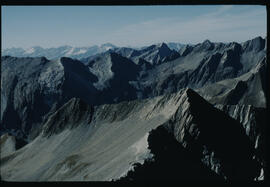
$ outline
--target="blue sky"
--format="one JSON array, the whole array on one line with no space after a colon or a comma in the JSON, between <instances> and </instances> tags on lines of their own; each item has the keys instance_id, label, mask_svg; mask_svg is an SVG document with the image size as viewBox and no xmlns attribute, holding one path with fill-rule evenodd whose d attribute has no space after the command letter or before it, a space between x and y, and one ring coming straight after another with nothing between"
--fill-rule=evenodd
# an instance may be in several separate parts
<instances>
[{"instance_id":1,"label":"blue sky","mask_svg":"<svg viewBox=\"0 0 270 187\"><path fill-rule=\"evenodd\" d=\"M63 45L70 45L76 47L98 45L109 42L119 46L142 46L160 42L198 43L208 39L215 42L229 42L233 41L240 42L248 40L258 36L266 37L266 7L257 5L207 5L185 6L178 5L176 6L2 6L2 48L18 47L27 48L34 46L40 46L45 48L52 47L57 47Z\"/></svg>"}]
</instances>

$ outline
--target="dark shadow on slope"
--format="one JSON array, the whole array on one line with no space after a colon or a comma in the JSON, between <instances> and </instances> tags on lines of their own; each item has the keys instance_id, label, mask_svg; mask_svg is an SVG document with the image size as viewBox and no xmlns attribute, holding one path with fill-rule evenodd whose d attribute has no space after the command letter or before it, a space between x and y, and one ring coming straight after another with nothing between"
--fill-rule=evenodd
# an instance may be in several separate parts
<instances>
[{"instance_id":1,"label":"dark shadow on slope","mask_svg":"<svg viewBox=\"0 0 270 187\"><path fill-rule=\"evenodd\" d=\"M42 89L37 81L40 73L48 66L49 62L45 57L30 58L30 57L21 58L11 57L7 57L0 59L4 61L2 61L2 68L6 70L6 72L3 72L2 78L3 82L3 90L7 98L7 108L3 112L1 124L1 131L15 129L15 131L19 131L24 137L28 135L33 127L38 123L42 123L42 116L48 112L50 108L46 104L43 99L46 94Z\"/></svg>"},{"instance_id":2,"label":"dark shadow on slope","mask_svg":"<svg viewBox=\"0 0 270 187\"><path fill-rule=\"evenodd\" d=\"M64 95L63 101L67 102L67 101L73 97L81 98L82 99L88 103L91 104L95 103L95 98L94 98L97 93L97 89L92 84L98 80L96 76L89 72L88 68L79 61L64 57L62 59L61 57L61 62L64 67L64 74L65 80L62 87Z\"/></svg>"},{"instance_id":3,"label":"dark shadow on slope","mask_svg":"<svg viewBox=\"0 0 270 187\"><path fill-rule=\"evenodd\" d=\"M189 114L192 120L186 123L181 123L179 118L183 117L180 111L172 122L172 126L166 123L150 133L148 140L149 144L149 148L155 157L153 162L149 161L142 165L137 164L135 170L129 172L127 176L120 180L211 180L221 180L220 177L223 176L230 181L251 181L260 174L260 163L252 158L255 152L252 144L244 129L239 122L230 117L223 112L215 108L196 93L189 88L187 91L188 102L190 103ZM219 167L218 172L221 176L216 177L210 169L210 167ZM185 149L180 145L185 143ZM205 162L205 166L201 163ZM205 158L208 156L212 158ZM205 153L205 147L207 151Z\"/></svg>"},{"instance_id":4,"label":"dark shadow on slope","mask_svg":"<svg viewBox=\"0 0 270 187\"><path fill-rule=\"evenodd\" d=\"M52 115L50 117L46 123L44 125L45 129L44 127L43 133L44 132L43 136L50 136L54 134L57 134L61 132L65 129L71 129L84 124L89 124L91 123L94 111L94 107L93 107L82 100L83 99L74 98L70 100Z\"/></svg>"},{"instance_id":5,"label":"dark shadow on slope","mask_svg":"<svg viewBox=\"0 0 270 187\"><path fill-rule=\"evenodd\" d=\"M252 159L255 151L249 138L246 134L244 129L240 123L223 112L215 108L195 92L189 89L187 92L188 94L188 98L191 99L191 112L195 118L193 123L197 125L200 131L200 138L199 143L207 146L209 150L213 150L215 153L217 158L219 158L223 164L223 171L225 175L230 180L252 180L259 175L259 163Z\"/></svg>"},{"instance_id":6,"label":"dark shadow on slope","mask_svg":"<svg viewBox=\"0 0 270 187\"><path fill-rule=\"evenodd\" d=\"M17 150L23 147L27 144L28 144L28 142L21 138L14 137L16 138L15 147L16 151Z\"/></svg>"},{"instance_id":7,"label":"dark shadow on slope","mask_svg":"<svg viewBox=\"0 0 270 187\"><path fill-rule=\"evenodd\" d=\"M156 129L151 131L148 140L149 146L148 148L154 156L154 161L150 160L145 161L143 165L137 163L135 166L134 171L129 171L127 176L121 178L119 181L165 181L169 180L180 181L190 181L194 180L203 181L223 181L223 178L219 176L202 164L198 159L185 149L175 140L174 136L165 129L164 126L160 126Z\"/></svg>"},{"instance_id":8,"label":"dark shadow on slope","mask_svg":"<svg viewBox=\"0 0 270 187\"><path fill-rule=\"evenodd\" d=\"M11 84L11 87L10 92L8 96L7 102L7 106L5 110L1 112L3 112L3 113L1 117L1 123L0 130L3 131L6 129L16 129L20 128L19 125L20 123L21 125L21 120L18 114L15 110L13 106L14 106L14 90L18 82L18 80L17 76L14 76L14 78ZM1 96L2 98L2 95Z\"/></svg>"},{"instance_id":9,"label":"dark shadow on slope","mask_svg":"<svg viewBox=\"0 0 270 187\"><path fill-rule=\"evenodd\" d=\"M136 91L138 91L128 82L136 80L140 69L140 66L137 65L127 58L123 57L121 55L112 52L109 54L111 58L112 64L111 70L114 74L113 78L109 80L109 84L110 86L101 91L97 96L96 99L97 104L107 104L116 103L122 101L126 101L133 100L137 99Z\"/></svg>"},{"instance_id":10,"label":"dark shadow on slope","mask_svg":"<svg viewBox=\"0 0 270 187\"><path fill-rule=\"evenodd\" d=\"M225 99L224 104L236 105L241 99L245 93L247 91L248 87L247 83L243 81L239 81L236 85L234 89L233 89L228 93L226 98Z\"/></svg>"}]
</instances>

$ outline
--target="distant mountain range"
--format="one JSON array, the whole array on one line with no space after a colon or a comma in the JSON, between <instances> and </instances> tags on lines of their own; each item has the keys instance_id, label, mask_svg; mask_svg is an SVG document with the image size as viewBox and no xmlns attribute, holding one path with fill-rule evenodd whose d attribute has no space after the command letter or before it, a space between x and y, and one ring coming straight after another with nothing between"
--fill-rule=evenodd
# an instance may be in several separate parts
<instances>
[{"instance_id":1,"label":"distant mountain range","mask_svg":"<svg viewBox=\"0 0 270 187\"><path fill-rule=\"evenodd\" d=\"M55 59L63 57L68 57L76 59L80 59L95 55L106 51L110 49L120 48L110 43L106 43L99 46L96 45L88 47L82 47L62 46L55 48L44 48L37 46L32 47L27 49L19 48L11 48L3 49L2 52L2 56L7 56L26 57L45 57L48 59ZM170 49L178 51L182 46L185 46L183 44L171 42L167 44ZM139 49L141 48L137 48L135 49ZM140 47L143 48L145 47Z\"/></svg>"},{"instance_id":2,"label":"distant mountain range","mask_svg":"<svg viewBox=\"0 0 270 187\"><path fill-rule=\"evenodd\" d=\"M56 59L62 57L69 57L77 59L88 57L95 54L103 52L117 47L109 43L98 46L96 45L89 47L78 47L66 46L62 46L55 48L43 48L38 46L32 47L28 49L16 48L12 48L4 49L2 52L2 56L8 55L12 56L21 57L41 57L43 56L49 59Z\"/></svg>"},{"instance_id":3,"label":"distant mountain range","mask_svg":"<svg viewBox=\"0 0 270 187\"><path fill-rule=\"evenodd\" d=\"M1 151L6 153L0 156L1 179L11 181L100 180L180 180L192 179L203 180L207 179L220 180L262 180L268 167L265 163L266 92L267 68L266 49L266 38L257 37L242 43L217 43L206 40L195 45L187 45L159 43L140 48L117 47L107 43L91 51L82 53L82 48L63 47L50 49L50 57L42 57L41 49L37 48L21 53L28 57L21 57L9 55L1 57L1 114L0 139ZM20 49L9 49L15 51L20 53ZM72 59L66 55L73 55Z\"/></svg>"}]
</instances>

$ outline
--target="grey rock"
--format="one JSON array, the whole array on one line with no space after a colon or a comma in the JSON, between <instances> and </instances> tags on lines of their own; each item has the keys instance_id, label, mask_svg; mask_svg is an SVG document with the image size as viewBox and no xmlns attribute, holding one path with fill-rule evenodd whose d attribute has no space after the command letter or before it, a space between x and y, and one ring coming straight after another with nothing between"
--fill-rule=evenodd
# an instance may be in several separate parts
<instances>
[{"instance_id":1,"label":"grey rock","mask_svg":"<svg viewBox=\"0 0 270 187\"><path fill-rule=\"evenodd\" d=\"M50 61L43 57L37 58L20 58L5 56L7 57L2 57L2 67L1 102L1 132L9 132L13 129L20 132L25 140L31 139L37 135L40 131L40 126L45 118L51 113L55 111L72 97L79 97L90 103L94 103L94 98L88 95L90 92L94 96L97 92L92 83L96 78L85 66L78 61L66 58L62 58L55 61Z\"/></svg>"},{"instance_id":2,"label":"grey rock","mask_svg":"<svg viewBox=\"0 0 270 187\"><path fill-rule=\"evenodd\" d=\"M159 160L166 164L163 159L166 152L164 146L170 151L174 150L173 146L179 147L177 154L194 155L186 158L188 163L200 163L200 159L208 167L228 180L252 180L261 173L256 161L251 158L254 150L244 129L240 123L214 107L191 89L185 89L176 93L143 100L137 100L115 104L109 104L97 106L90 106L79 99L72 99L48 118L42 132L34 141L22 148L1 158L5 162L1 166L1 178L8 181L31 181L74 180L78 181L87 180L116 180L127 175L129 171L133 169L135 163L144 164L149 164L147 160L154 162ZM172 167L177 163L168 161L166 167ZM201 164L195 166L207 171ZM181 180L181 176L177 175L177 179ZM164 178L171 178L165 174ZM178 161L172 156L172 160ZM159 129L166 129L167 135L164 130ZM162 143L160 147L158 142ZM149 177L152 174L148 172Z\"/></svg>"},{"instance_id":3,"label":"grey rock","mask_svg":"<svg viewBox=\"0 0 270 187\"><path fill-rule=\"evenodd\" d=\"M236 78L223 80L209 85L207 85L201 88L197 89L198 92L211 103L213 104L236 105L236 104L243 105L251 105L257 107L261 107L266 108L266 87L265 89L266 83L266 59L264 58L257 63L255 67L248 72Z\"/></svg>"}]
</instances>

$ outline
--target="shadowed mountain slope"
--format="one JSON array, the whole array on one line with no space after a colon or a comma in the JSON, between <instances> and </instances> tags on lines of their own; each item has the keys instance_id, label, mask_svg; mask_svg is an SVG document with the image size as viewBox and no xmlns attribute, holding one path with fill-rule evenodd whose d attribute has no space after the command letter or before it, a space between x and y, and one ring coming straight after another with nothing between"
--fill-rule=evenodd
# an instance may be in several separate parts
<instances>
[{"instance_id":1,"label":"shadowed mountain slope","mask_svg":"<svg viewBox=\"0 0 270 187\"><path fill-rule=\"evenodd\" d=\"M90 103L94 103L94 97L89 97L89 93L93 95L97 93L96 88L92 84L97 78L82 64L78 61L66 58L62 58L56 61L50 61L43 57L39 58L20 58L5 56L7 57L2 57L1 92L1 131L10 130L14 129L16 132L18 137L27 137L30 132L39 131L39 125L49 113L53 112L73 97L78 97Z\"/></svg>"}]
</instances>

